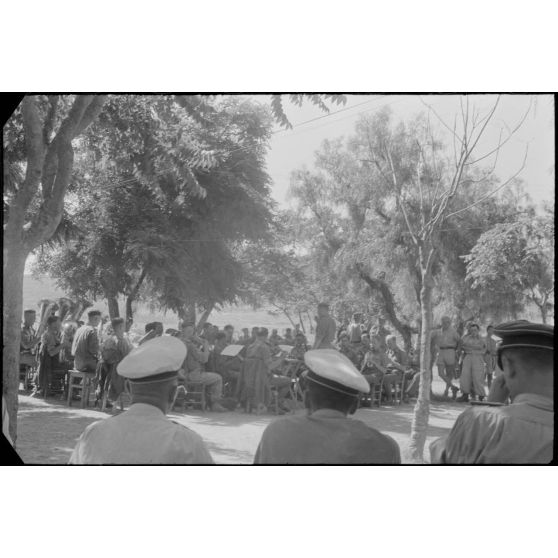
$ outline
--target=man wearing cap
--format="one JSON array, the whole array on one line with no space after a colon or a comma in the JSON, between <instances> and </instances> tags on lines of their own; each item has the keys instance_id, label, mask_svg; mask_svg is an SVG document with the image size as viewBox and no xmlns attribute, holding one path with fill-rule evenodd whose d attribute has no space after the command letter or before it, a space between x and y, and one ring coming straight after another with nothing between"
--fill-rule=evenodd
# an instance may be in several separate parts
<instances>
[{"instance_id":1,"label":"man wearing cap","mask_svg":"<svg viewBox=\"0 0 558 558\"><path fill-rule=\"evenodd\" d=\"M100 347L98 335L98 327L101 320L101 312L98 310L92 310L88 312L88 322L77 330L74 336L71 353L74 358L74 368L79 371L96 372L99 355L99 349Z\"/></svg>"},{"instance_id":2,"label":"man wearing cap","mask_svg":"<svg viewBox=\"0 0 558 558\"><path fill-rule=\"evenodd\" d=\"M494 333L503 340L497 350L498 365L504 372L493 381L487 405L471 407L459 416L448 437L436 440L430 446L432 463L489 464L539 464L551 462L553 455L554 414L553 409L553 326L520 320L502 324L494 329ZM503 405L509 395L512 402L508 405Z\"/></svg>"},{"instance_id":3,"label":"man wearing cap","mask_svg":"<svg viewBox=\"0 0 558 558\"><path fill-rule=\"evenodd\" d=\"M255 456L254 464L371 464L376 463L395 464L400 463L400 452L396 441L361 422L347 417L356 411L360 394L369 392L369 385L350 360L335 349L309 350L304 356L305 363L309 369L305 376L306 389L304 396L307 416L287 416L272 422L264 431Z\"/></svg>"},{"instance_id":4,"label":"man wearing cap","mask_svg":"<svg viewBox=\"0 0 558 558\"><path fill-rule=\"evenodd\" d=\"M69 461L70 464L211 464L213 461L200 436L186 427L170 420L166 416L178 385L178 372L186 356L186 347L179 339L169 336L162 336L149 341L130 352L117 366L118 374L129 380L132 397L131 407L123 413L94 423L87 427L79 439Z\"/></svg>"}]
</instances>

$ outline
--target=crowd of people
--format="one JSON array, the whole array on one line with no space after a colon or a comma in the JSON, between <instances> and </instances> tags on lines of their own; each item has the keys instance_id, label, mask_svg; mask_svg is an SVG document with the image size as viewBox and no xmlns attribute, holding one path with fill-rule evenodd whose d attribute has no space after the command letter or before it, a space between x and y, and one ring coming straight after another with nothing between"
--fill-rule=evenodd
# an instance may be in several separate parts
<instances>
[{"instance_id":1,"label":"crowd of people","mask_svg":"<svg viewBox=\"0 0 558 558\"><path fill-rule=\"evenodd\" d=\"M386 326L384 317L366 321L363 313L355 313L349 324L338 327L324 302L317 307L315 337L311 346L299 323L285 330L281 336L277 330L258 327L245 328L238 332L230 324L221 329L207 321L197 335L194 324L180 321L177 329L169 328L165 331L162 322L146 323L144 335L133 344L126 331L124 318L103 321L99 310L88 311L86 324L62 324L56 315L48 317L45 331L38 337L33 330L37 314L31 309L25 311L21 337L21 366L26 367L37 365L32 396L43 396L53 382L59 384L69 369L96 373L97 402L108 389L107 408L111 407L124 391L125 384L116 371L117 364L136 346L163 335L179 337L189 350L182 368L184 382L198 382L207 387L209 408L215 412L231 409L231 398L240 406L261 413L267 410L274 390L279 394L275 412L283 413L292 410L293 401L286 401L293 392L289 390L292 381L300 379L305 352L311 349L335 349L348 358L362 374L370 386L381 386L382 402L392 403L394 383L403 386L402 400L408 402L419 394L419 354L411 346L407 352L398 345L398 339ZM486 396L485 384L490 388L494 374L501 372L496 363L497 341L489 324L485 336L481 336L479 326L472 322L467 325L465 335L460 336L452 326L450 318L443 316L440 328L432 334L431 361L445 385L444 397L451 393L453 399L463 403L472 399L483 402ZM243 346L234 356L221 355L228 345Z\"/></svg>"},{"instance_id":2,"label":"crowd of people","mask_svg":"<svg viewBox=\"0 0 558 558\"><path fill-rule=\"evenodd\" d=\"M394 382L405 386L404 398L416 397L420 378L417 353L403 350L380 316L374 323L365 324L362 314L356 313L348 326L338 328L326 304L320 304L316 315L315 337L311 345L299 325L280 334L259 326L236 333L232 324L221 329L207 322L197 334L195 324L180 320L177 329L165 330L161 322L147 323L144 335L132 343L128 337L124 320L117 317L104 325L99 310L89 310L86 322L75 328L62 325L58 316L48 316L44 332L39 336L34 329L35 317L32 310L25 310L21 345L22 367L31 367L35 358L38 362L33 395L45 395L55 378L73 369L96 374L97 401L106 393L113 403L128 389L133 403L122 420L86 430L73 454L72 462L116 462L135 453L108 446L104 429L118 428L119 435L148 417L157 420L128 442L134 446L154 428L165 426L172 448L154 450L147 462L212 462L200 439L189 430L185 435L179 425L168 426L165 416L175 399L177 386L198 383L206 390L209 409L218 412L239 408L260 413L268 411L273 400L275 414L287 414L298 404L307 408L307 415L292 414L271 424L264 433L255 458L255 463L399 463L399 448L392 439L350 418L373 386L381 385L386 402L390 401ZM477 323L467 323L465 335L460 336L446 316L432 336L432 361L445 385L445 394L465 403L472 398L477 405L461 415L448 438L432 446L433 462L517 462L523 454L513 449L515 444L525 444L536 463L552 455L553 415L552 387L553 327L521 321L488 328L484 337ZM97 446L105 447L93 457L86 455ZM152 413L155 405L163 414ZM470 456L472 446L478 453Z\"/></svg>"}]
</instances>

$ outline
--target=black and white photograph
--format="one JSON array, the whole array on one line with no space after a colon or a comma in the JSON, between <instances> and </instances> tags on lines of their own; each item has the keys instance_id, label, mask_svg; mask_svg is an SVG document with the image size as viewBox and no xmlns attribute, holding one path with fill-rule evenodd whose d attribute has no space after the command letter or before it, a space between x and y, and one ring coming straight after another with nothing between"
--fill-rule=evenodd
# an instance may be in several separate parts
<instances>
[{"instance_id":1,"label":"black and white photograph","mask_svg":"<svg viewBox=\"0 0 558 558\"><path fill-rule=\"evenodd\" d=\"M33 93L6 96L3 129L3 366L2 433L21 463L47 465L252 465L547 464L553 460L554 418L554 95L542 93L138 93Z\"/></svg>"}]
</instances>

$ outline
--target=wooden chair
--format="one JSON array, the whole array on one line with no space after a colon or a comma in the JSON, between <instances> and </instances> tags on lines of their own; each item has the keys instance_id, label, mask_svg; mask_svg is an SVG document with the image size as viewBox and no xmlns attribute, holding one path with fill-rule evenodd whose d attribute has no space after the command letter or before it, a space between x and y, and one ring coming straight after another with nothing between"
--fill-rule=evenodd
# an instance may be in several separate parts
<instances>
[{"instance_id":1,"label":"wooden chair","mask_svg":"<svg viewBox=\"0 0 558 558\"><path fill-rule=\"evenodd\" d=\"M67 402L68 406L71 406L73 396L75 391L79 392L81 396L81 407L84 408L87 404L88 406L91 392L94 392L94 388L93 384L96 375L95 372L83 372L73 369L69 371L68 388L68 398Z\"/></svg>"},{"instance_id":2,"label":"wooden chair","mask_svg":"<svg viewBox=\"0 0 558 558\"><path fill-rule=\"evenodd\" d=\"M23 390L26 392L30 390L36 370L36 368L25 364L21 364L19 372L19 380L23 385Z\"/></svg>"},{"instance_id":3,"label":"wooden chair","mask_svg":"<svg viewBox=\"0 0 558 558\"><path fill-rule=\"evenodd\" d=\"M67 392L67 380L68 370L59 368L61 369L55 369L50 371L47 376L45 380L44 393L44 399L47 399L49 392L61 395L63 400L66 390Z\"/></svg>"},{"instance_id":4,"label":"wooden chair","mask_svg":"<svg viewBox=\"0 0 558 558\"><path fill-rule=\"evenodd\" d=\"M375 404L380 409L382 399L383 389L383 375L381 379L378 383L371 384L369 393L360 397L359 402L359 406L363 403L367 403L372 408Z\"/></svg>"},{"instance_id":5,"label":"wooden chair","mask_svg":"<svg viewBox=\"0 0 558 558\"><path fill-rule=\"evenodd\" d=\"M400 372L397 380L390 383L388 388L391 392L390 394L393 402L400 406L405 396L405 373Z\"/></svg>"},{"instance_id":6,"label":"wooden chair","mask_svg":"<svg viewBox=\"0 0 558 558\"><path fill-rule=\"evenodd\" d=\"M202 382L188 382L179 385L177 389L171 405L171 411L174 410L177 401L180 394L181 398L183 413L188 405L194 407L198 406L202 412L205 412L207 405L205 386Z\"/></svg>"}]
</instances>

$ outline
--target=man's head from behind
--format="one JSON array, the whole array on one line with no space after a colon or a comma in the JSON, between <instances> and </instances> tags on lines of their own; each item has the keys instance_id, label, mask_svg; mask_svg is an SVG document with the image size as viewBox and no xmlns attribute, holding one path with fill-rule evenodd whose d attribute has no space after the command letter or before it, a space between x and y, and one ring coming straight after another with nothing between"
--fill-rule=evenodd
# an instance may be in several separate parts
<instances>
[{"instance_id":1,"label":"man's head from behind","mask_svg":"<svg viewBox=\"0 0 558 558\"><path fill-rule=\"evenodd\" d=\"M355 395L349 395L338 392L331 389L315 383L309 380L306 384L306 390L304 393L304 402L306 407L311 413L321 409L330 409L338 411L346 415L354 414L358 405L358 397Z\"/></svg>"},{"instance_id":2,"label":"man's head from behind","mask_svg":"<svg viewBox=\"0 0 558 558\"><path fill-rule=\"evenodd\" d=\"M101 312L98 310L92 310L87 313L88 319L88 325L90 325L94 327L96 327L100 324L101 320Z\"/></svg>"},{"instance_id":3,"label":"man's head from behind","mask_svg":"<svg viewBox=\"0 0 558 558\"><path fill-rule=\"evenodd\" d=\"M509 390L512 401L518 395L525 393L532 393L549 397L553 397L553 378L554 374L553 349L553 343L554 327L549 325L532 323L525 320L519 320L498 325L494 330L495 335L503 339L498 348L498 365L503 371L506 386Z\"/></svg>"},{"instance_id":4,"label":"man's head from behind","mask_svg":"<svg viewBox=\"0 0 558 558\"><path fill-rule=\"evenodd\" d=\"M122 338L125 332L125 322L124 318L113 318L111 321L111 326L115 336L119 338Z\"/></svg>"},{"instance_id":5,"label":"man's head from behind","mask_svg":"<svg viewBox=\"0 0 558 558\"><path fill-rule=\"evenodd\" d=\"M178 384L178 371L181 367L186 356L186 347L179 339L168 336L161 336L148 341L132 351L118 364L117 371L121 376L129 380L133 403L143 403L152 405L159 408L162 412L166 413L173 398Z\"/></svg>"},{"instance_id":6,"label":"man's head from behind","mask_svg":"<svg viewBox=\"0 0 558 558\"><path fill-rule=\"evenodd\" d=\"M269 332L267 328L261 327L263 328L259 328L257 332L257 336L258 340L261 340L266 341L268 338Z\"/></svg>"},{"instance_id":7,"label":"man's head from behind","mask_svg":"<svg viewBox=\"0 0 558 558\"><path fill-rule=\"evenodd\" d=\"M362 375L354 366L348 358L337 351L325 349L326 350L312 350L305 353L304 360L308 370L304 373L305 387L305 404L310 413L323 409L335 410L345 415L353 413L357 410L359 394L368 393L370 388L367 382Z\"/></svg>"},{"instance_id":8,"label":"man's head from behind","mask_svg":"<svg viewBox=\"0 0 558 558\"><path fill-rule=\"evenodd\" d=\"M443 330L448 330L451 325L451 319L447 316L443 316L441 319L441 325Z\"/></svg>"}]
</instances>

